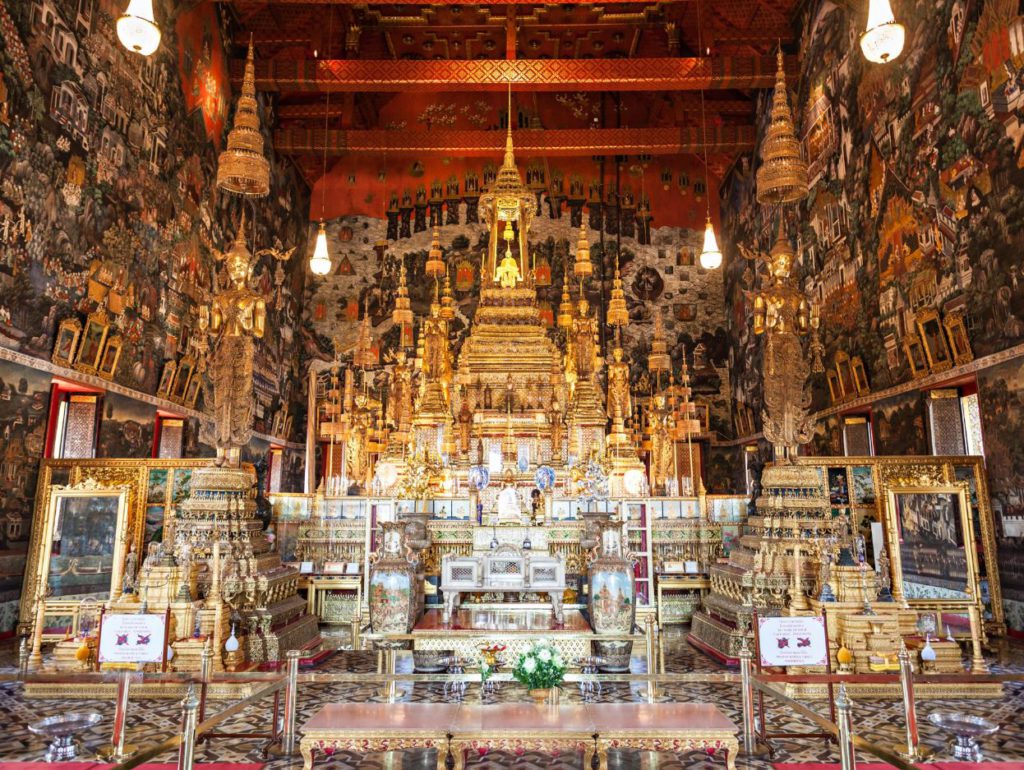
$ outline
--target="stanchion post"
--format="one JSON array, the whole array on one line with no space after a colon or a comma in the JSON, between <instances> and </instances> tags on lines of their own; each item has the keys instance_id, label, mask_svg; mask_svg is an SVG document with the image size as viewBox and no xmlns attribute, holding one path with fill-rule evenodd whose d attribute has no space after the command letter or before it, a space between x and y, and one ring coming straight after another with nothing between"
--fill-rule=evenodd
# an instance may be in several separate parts
<instances>
[{"instance_id":1,"label":"stanchion post","mask_svg":"<svg viewBox=\"0 0 1024 770\"><path fill-rule=\"evenodd\" d=\"M653 614L648 614L645 619L647 667L648 680L647 681L647 695L648 701L652 703L656 701L658 697L657 683L654 677L657 677L658 669L655 636L655 620Z\"/></svg>"},{"instance_id":2,"label":"stanchion post","mask_svg":"<svg viewBox=\"0 0 1024 770\"><path fill-rule=\"evenodd\" d=\"M905 715L906 737L906 745L897 745L896 749L899 754L911 762L915 762L925 758L930 752L920 746L913 681L913 669L910 655L905 644L901 643L901 647L897 655L900 669L900 683Z\"/></svg>"},{"instance_id":3,"label":"stanchion post","mask_svg":"<svg viewBox=\"0 0 1024 770\"><path fill-rule=\"evenodd\" d=\"M282 755L287 756L293 756L295 748L295 725L297 706L297 681L300 652L296 650L290 650L286 652L287 678L287 685L285 693L284 718L284 727L281 741Z\"/></svg>"},{"instance_id":4,"label":"stanchion post","mask_svg":"<svg viewBox=\"0 0 1024 770\"><path fill-rule=\"evenodd\" d=\"M983 654L982 639L984 631L982 625L980 612L977 605L972 603L968 610L972 641L972 654L971 673L976 674L987 674L989 670Z\"/></svg>"},{"instance_id":5,"label":"stanchion post","mask_svg":"<svg viewBox=\"0 0 1024 770\"><path fill-rule=\"evenodd\" d=\"M841 683L835 703L837 711L837 724L841 766L841 770L855 770L855 758L852 737L851 712L851 702L848 696L845 683Z\"/></svg>"},{"instance_id":6,"label":"stanchion post","mask_svg":"<svg viewBox=\"0 0 1024 770\"><path fill-rule=\"evenodd\" d=\"M189 688L182 702L182 739L179 750L177 770L193 770L196 737L197 711L199 699L195 691L194 686L190 684Z\"/></svg>"},{"instance_id":7,"label":"stanchion post","mask_svg":"<svg viewBox=\"0 0 1024 770\"><path fill-rule=\"evenodd\" d=\"M742 729L743 735L743 753L747 756L754 755L756 748L756 744L754 714L752 676L752 653L744 638L739 655L741 680L742 711L743 723Z\"/></svg>"},{"instance_id":8,"label":"stanchion post","mask_svg":"<svg viewBox=\"0 0 1024 770\"><path fill-rule=\"evenodd\" d=\"M355 651L359 650L361 641L360 639L361 621L359 614L359 610L357 609L355 618L351 621L351 640L352 650Z\"/></svg>"},{"instance_id":9,"label":"stanchion post","mask_svg":"<svg viewBox=\"0 0 1024 770\"><path fill-rule=\"evenodd\" d=\"M129 704L131 676L133 672L127 668L118 672L117 694L111 743L100 748L97 753L98 757L107 761L120 762L125 756L134 752L135 746L125 745L125 733L126 717Z\"/></svg>"}]
</instances>

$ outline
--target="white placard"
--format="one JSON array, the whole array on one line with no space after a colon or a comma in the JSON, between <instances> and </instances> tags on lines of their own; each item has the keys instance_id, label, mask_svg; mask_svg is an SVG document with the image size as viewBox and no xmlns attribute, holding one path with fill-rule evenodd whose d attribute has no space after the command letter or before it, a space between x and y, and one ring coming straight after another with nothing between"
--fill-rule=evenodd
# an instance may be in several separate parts
<instances>
[{"instance_id":1,"label":"white placard","mask_svg":"<svg viewBox=\"0 0 1024 770\"><path fill-rule=\"evenodd\" d=\"M788 666L826 666L828 655L824 619L819 616L798 616L796 617L758 617L758 624L760 663L761 667Z\"/></svg>"},{"instance_id":2,"label":"white placard","mask_svg":"<svg viewBox=\"0 0 1024 770\"><path fill-rule=\"evenodd\" d=\"M166 616L162 614L107 614L103 616L98 659L100 663L161 663L164 658L165 622Z\"/></svg>"}]
</instances>

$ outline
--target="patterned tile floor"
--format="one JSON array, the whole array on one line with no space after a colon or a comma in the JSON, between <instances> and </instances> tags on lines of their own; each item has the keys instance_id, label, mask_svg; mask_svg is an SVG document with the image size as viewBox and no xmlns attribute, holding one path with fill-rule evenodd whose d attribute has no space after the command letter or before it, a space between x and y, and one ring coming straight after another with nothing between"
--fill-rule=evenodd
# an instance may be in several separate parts
<instances>
[{"instance_id":1,"label":"patterned tile floor","mask_svg":"<svg viewBox=\"0 0 1024 770\"><path fill-rule=\"evenodd\" d=\"M108 700L26 700L18 683L0 684L0 717L5 725L0 742L0 760L40 760L46 745L27 730L27 725L38 718L73 710L96 710L106 720L82 737L87 756L108 740L114 704ZM940 752L938 757L949 760L944 737L926 721L927 714L936 709L955 709L987 717L1001 723L1002 730L983 744L987 761L1024 761L1024 683L1007 684L1003 699L984 701L922 701L918 709L923 742ZM180 709L176 702L158 699L132 700L128 720L128 741L143 747L178 732ZM902 707L898 702L862 699L854 701L854 730L867 739L887 747L902 739L903 731ZM741 707L738 686L731 684L691 683L663 686L663 693L672 700L716 703L738 726ZM369 700L375 693L373 684L300 685L298 722L299 727L326 702ZM433 758L418 751L399 755L378 755L362 759L343 754L317 766L336 770L408 770L433 769ZM667 755L626 754L612 758L618 768L659 768L667 770L723 768L722 761L695 754L677 758ZM552 758L531 753L518 757L495 755L466 763L474 770L497 770L501 768L567 770L580 767L579 757ZM683 629L676 628L666 638L666 669L671 672L717 672L723 669L685 643ZM839 762L835 747L817 738L775 743L774 762ZM262 762L262 743L222 739L198 749L197 761ZM369 672L375 668L375 656L371 653L338 652L318 670ZM1005 645L989 658L994 671L1024 672L1024 646ZM270 709L251 708L222 725L225 731L266 730ZM809 731L810 723L779 705L770 710L770 726L775 730ZM601 700L611 702L642 701L640 686L621 684L606 688ZM406 683L407 699L423 702L443 701L440 685ZM503 684L496 700L526 700L524 690L514 683ZM16 655L13 645L0 646L0 670L12 671ZM767 759L739 760L745 770L770 770ZM268 770L302 766L300 760L271 759ZM580 702L578 692L567 688L562 702ZM471 686L466 699L471 702L479 700L479 688ZM828 714L824 701L808 703L820 713ZM209 711L213 714L229 702L214 701ZM157 761L175 761L175 755L166 755Z\"/></svg>"}]
</instances>

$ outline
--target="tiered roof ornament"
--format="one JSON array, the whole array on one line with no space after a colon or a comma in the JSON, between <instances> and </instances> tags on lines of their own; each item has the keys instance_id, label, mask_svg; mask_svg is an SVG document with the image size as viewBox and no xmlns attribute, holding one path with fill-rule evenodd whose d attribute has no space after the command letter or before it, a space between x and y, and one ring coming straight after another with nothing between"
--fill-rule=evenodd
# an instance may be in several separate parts
<instances>
[{"instance_id":1,"label":"tiered roof ornament","mask_svg":"<svg viewBox=\"0 0 1024 770\"><path fill-rule=\"evenodd\" d=\"M260 129L254 81L254 48L250 40L245 69L242 91L237 104L233 126L228 135L226 148L218 157L217 188L230 193L252 197L264 197L270 192L269 163L264 154L264 139Z\"/></svg>"},{"instance_id":2,"label":"tiered roof ornament","mask_svg":"<svg viewBox=\"0 0 1024 770\"><path fill-rule=\"evenodd\" d=\"M802 157L788 101L782 52L780 47L777 58L778 66L769 126L761 147L761 166L757 172L757 201L762 204L793 203L806 197L808 193L808 170L806 161Z\"/></svg>"}]
</instances>

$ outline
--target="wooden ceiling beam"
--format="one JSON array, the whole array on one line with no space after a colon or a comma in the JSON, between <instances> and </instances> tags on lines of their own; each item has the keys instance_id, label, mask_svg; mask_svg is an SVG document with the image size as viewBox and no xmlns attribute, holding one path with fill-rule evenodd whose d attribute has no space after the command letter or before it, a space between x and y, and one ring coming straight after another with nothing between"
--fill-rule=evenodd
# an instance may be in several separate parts
<instances>
[{"instance_id":1,"label":"wooden ceiling beam","mask_svg":"<svg viewBox=\"0 0 1024 770\"><path fill-rule=\"evenodd\" d=\"M627 154L669 155L702 152L704 148L701 127L678 128L550 129L524 129L513 132L516 151L522 155L579 156ZM505 145L505 134L500 131L433 129L429 131L388 130L329 130L326 134L327 154L332 157L361 153L499 157ZM323 128L289 128L276 130L273 137L274 151L287 155L320 155L324 152L325 134ZM756 131L753 125L708 126L707 152L732 154L754 149Z\"/></svg>"},{"instance_id":2,"label":"wooden ceiling beam","mask_svg":"<svg viewBox=\"0 0 1024 770\"><path fill-rule=\"evenodd\" d=\"M411 92L427 90L438 92L461 92L504 91L511 81L515 90L556 91L682 91L771 88L774 84L776 64L773 56L723 56L706 57L610 59L424 60L277 60L256 62L256 88L261 91L322 93L357 92ZM240 83L245 61L235 59L231 64L233 81ZM797 70L795 57L786 57L787 76L794 80Z\"/></svg>"}]
</instances>

